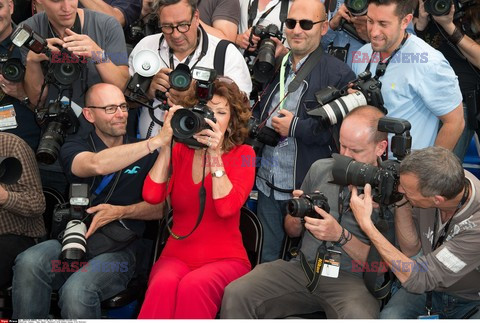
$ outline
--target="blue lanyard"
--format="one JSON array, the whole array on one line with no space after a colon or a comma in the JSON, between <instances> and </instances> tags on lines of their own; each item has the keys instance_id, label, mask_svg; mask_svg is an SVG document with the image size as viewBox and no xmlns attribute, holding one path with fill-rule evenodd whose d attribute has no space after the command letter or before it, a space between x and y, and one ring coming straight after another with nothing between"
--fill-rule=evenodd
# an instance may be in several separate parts
<instances>
[{"instance_id":1,"label":"blue lanyard","mask_svg":"<svg viewBox=\"0 0 480 323\"><path fill-rule=\"evenodd\" d=\"M97 197L98 196L110 182L114 176L115 174L116 173L112 173L108 175L106 175L104 176L101 182L97 188L94 193Z\"/></svg>"}]
</instances>

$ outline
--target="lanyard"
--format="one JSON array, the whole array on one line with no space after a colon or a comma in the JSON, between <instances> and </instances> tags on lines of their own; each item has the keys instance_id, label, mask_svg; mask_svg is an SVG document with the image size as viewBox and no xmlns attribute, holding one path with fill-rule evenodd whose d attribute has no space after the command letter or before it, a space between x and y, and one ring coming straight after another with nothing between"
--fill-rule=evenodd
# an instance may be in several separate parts
<instances>
[{"instance_id":1,"label":"lanyard","mask_svg":"<svg viewBox=\"0 0 480 323\"><path fill-rule=\"evenodd\" d=\"M291 52L288 52L283 58L281 63L280 78L280 85L279 83L280 90L279 88L280 94L280 101L281 99L280 105L280 109L278 110L282 110L285 102L285 70L288 58L290 57Z\"/></svg>"},{"instance_id":2,"label":"lanyard","mask_svg":"<svg viewBox=\"0 0 480 323\"><path fill-rule=\"evenodd\" d=\"M438 226L437 228L438 223L437 219L435 219L433 235L432 244L432 252L442 245L447 235L452 220L461 208L466 202L468 198L470 187L469 181L465 178L465 184L464 193L461 200L457 206L451 218L449 219L441 233L437 241L435 243ZM433 292L429 290L426 294L426 303L425 307L427 311L427 315L431 315L432 307ZM438 208L437 211L438 213Z\"/></svg>"},{"instance_id":3,"label":"lanyard","mask_svg":"<svg viewBox=\"0 0 480 323\"><path fill-rule=\"evenodd\" d=\"M404 36L401 43L392 53L386 60L379 62L376 69L376 73L374 78L378 80L379 78L385 74L387 67L391 60L403 46L408 38L409 33L405 32ZM373 58L378 56L381 54L378 52L373 52L369 62L365 70L365 71L369 71L370 70L370 66Z\"/></svg>"}]
</instances>

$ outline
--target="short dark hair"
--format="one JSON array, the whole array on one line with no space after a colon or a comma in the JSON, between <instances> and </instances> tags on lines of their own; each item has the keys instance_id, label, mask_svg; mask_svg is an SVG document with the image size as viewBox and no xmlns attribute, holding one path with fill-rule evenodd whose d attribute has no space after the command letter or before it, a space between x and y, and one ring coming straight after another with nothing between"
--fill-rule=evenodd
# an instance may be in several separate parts
<instances>
[{"instance_id":1,"label":"short dark hair","mask_svg":"<svg viewBox=\"0 0 480 323\"><path fill-rule=\"evenodd\" d=\"M192 15L197 9L198 5L198 0L156 0L153 6L154 12L158 12L159 9L164 7L167 6L176 4L181 2L182 1L186 1L190 6L192 11Z\"/></svg>"},{"instance_id":2,"label":"short dark hair","mask_svg":"<svg viewBox=\"0 0 480 323\"><path fill-rule=\"evenodd\" d=\"M435 195L439 195L451 200L460 193L464 187L465 183L465 173L459 158L449 150L445 148L436 146L414 151L405 157L400 164L400 175L410 173L416 176L418 180L418 188L421 194L426 197L430 197Z\"/></svg>"},{"instance_id":3,"label":"short dark hair","mask_svg":"<svg viewBox=\"0 0 480 323\"><path fill-rule=\"evenodd\" d=\"M401 19L407 15L409 14L413 14L418 5L418 0L369 0L368 3L378 5L376 6L385 5L396 4L395 14Z\"/></svg>"}]
</instances>

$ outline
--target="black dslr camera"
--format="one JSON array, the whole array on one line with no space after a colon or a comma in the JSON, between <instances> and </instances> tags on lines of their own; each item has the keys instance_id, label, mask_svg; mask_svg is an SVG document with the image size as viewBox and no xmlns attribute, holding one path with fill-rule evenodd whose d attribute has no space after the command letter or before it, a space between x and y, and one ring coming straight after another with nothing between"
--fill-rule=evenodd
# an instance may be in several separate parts
<instances>
[{"instance_id":1,"label":"black dslr camera","mask_svg":"<svg viewBox=\"0 0 480 323\"><path fill-rule=\"evenodd\" d=\"M202 67L196 67L192 72L192 76L196 81L196 96L199 101L194 107L190 108L177 110L171 120L171 126L173 130L173 135L177 142L182 142L193 148L205 148L206 146L200 143L192 137L195 134L204 129L210 129L210 126L206 123L205 118L209 119L216 122L213 111L208 107L207 102L213 97L214 87L214 81L216 78L216 70Z\"/></svg>"},{"instance_id":2,"label":"black dslr camera","mask_svg":"<svg viewBox=\"0 0 480 323\"><path fill-rule=\"evenodd\" d=\"M160 29L158 25L158 18L156 14L150 14L146 22L141 17L130 25L125 33L126 42L134 46L142 39L147 36L155 34L160 32Z\"/></svg>"},{"instance_id":3,"label":"black dslr camera","mask_svg":"<svg viewBox=\"0 0 480 323\"><path fill-rule=\"evenodd\" d=\"M16 58L9 58L8 55L0 55L0 72L6 80L13 82L19 82L23 81L25 73L25 68L20 59Z\"/></svg>"},{"instance_id":4,"label":"black dslr camera","mask_svg":"<svg viewBox=\"0 0 480 323\"><path fill-rule=\"evenodd\" d=\"M345 90L339 90L334 87L329 86L319 91L315 95L319 105L307 112L310 116L319 117L321 122L322 127L326 128L341 122L346 115L352 110L360 106L367 105L375 106L385 113L387 112L385 108L381 89L382 84L376 77L372 77L371 72L367 70L359 74L358 78L352 82L354 86L351 88L358 90L357 92L350 94Z\"/></svg>"},{"instance_id":5,"label":"black dslr camera","mask_svg":"<svg viewBox=\"0 0 480 323\"><path fill-rule=\"evenodd\" d=\"M72 109L70 104L66 104L58 100L48 105L46 111L40 111L36 113L37 123L42 126L43 130L36 153L36 157L39 162L46 164L53 164L57 159L60 149L64 142L67 134L73 134L77 132L80 125L77 117Z\"/></svg>"},{"instance_id":6,"label":"black dslr camera","mask_svg":"<svg viewBox=\"0 0 480 323\"><path fill-rule=\"evenodd\" d=\"M70 187L70 198L69 203L60 204L55 207L52 220L52 238L57 239L62 241L61 259L69 261L77 261L83 259L86 253L87 243L85 237L87 230L87 225L83 222L88 215L85 211L90 205L89 191L88 184L77 184L73 183Z\"/></svg>"},{"instance_id":7,"label":"black dslr camera","mask_svg":"<svg viewBox=\"0 0 480 323\"><path fill-rule=\"evenodd\" d=\"M458 15L468 7L472 6L477 4L476 0L424 0L424 8L426 12L432 14L430 15L437 16L448 15L450 12L452 4L455 4L455 9L456 11L454 19L455 20L460 17Z\"/></svg>"},{"instance_id":8,"label":"black dslr camera","mask_svg":"<svg viewBox=\"0 0 480 323\"><path fill-rule=\"evenodd\" d=\"M0 183L9 185L11 184L15 184L20 178L23 170L21 162L17 158L13 157L8 157L0 156Z\"/></svg>"},{"instance_id":9,"label":"black dslr camera","mask_svg":"<svg viewBox=\"0 0 480 323\"><path fill-rule=\"evenodd\" d=\"M174 70L170 72L169 77L170 88L180 91L184 91L189 90L192 79L191 72L189 66L185 64L181 63L176 66ZM162 101L166 101L167 99L165 93L160 91L161 90L156 90L155 93L157 100Z\"/></svg>"},{"instance_id":10,"label":"black dslr camera","mask_svg":"<svg viewBox=\"0 0 480 323\"><path fill-rule=\"evenodd\" d=\"M383 161L379 167L356 161L349 157L336 154L332 154L335 161L332 172L333 176L333 183L341 185L353 185L362 187L368 182L372 187L373 200L382 205L389 205L397 202L401 200L403 195L398 192L399 174L399 168L400 162L397 160L389 160ZM402 159L410 152L412 138L409 133L411 126L408 121L401 119L384 117L379 120L378 130L384 132L394 132L391 142L391 150L397 158Z\"/></svg>"},{"instance_id":11,"label":"black dslr camera","mask_svg":"<svg viewBox=\"0 0 480 323\"><path fill-rule=\"evenodd\" d=\"M316 193L304 194L297 198L288 200L287 205L287 213L294 217L298 217L302 218L306 216L314 218L321 218L321 216L315 211L314 206L316 206L322 209L329 214L330 210L327 197L323 194L318 192L314 192Z\"/></svg>"},{"instance_id":12,"label":"black dslr camera","mask_svg":"<svg viewBox=\"0 0 480 323\"><path fill-rule=\"evenodd\" d=\"M275 37L282 41L283 34L275 24L271 24L265 27L260 25L253 26L252 31L253 35L258 36L260 40L257 46L257 51L253 54L256 56L253 65L251 73L255 81L261 83L265 83L272 77L275 70L275 57L276 43L269 37Z\"/></svg>"},{"instance_id":13,"label":"black dslr camera","mask_svg":"<svg viewBox=\"0 0 480 323\"><path fill-rule=\"evenodd\" d=\"M248 132L248 136L245 141L245 144L252 146L255 152L257 157L261 156L261 153L265 144L275 147L280 140L281 136L273 129L269 127L265 126L265 124L259 121L259 120L252 116L249 120L247 124Z\"/></svg>"},{"instance_id":14,"label":"black dslr camera","mask_svg":"<svg viewBox=\"0 0 480 323\"><path fill-rule=\"evenodd\" d=\"M12 42L18 47L24 46L30 50L38 54L42 53L46 54L49 58L45 76L45 80L46 84L52 84L60 88L64 87L69 88L81 76L84 66L82 59L62 47L59 53L54 53L48 48L46 39L34 32L28 25L24 24L25 25L19 25L11 35Z\"/></svg>"}]
</instances>

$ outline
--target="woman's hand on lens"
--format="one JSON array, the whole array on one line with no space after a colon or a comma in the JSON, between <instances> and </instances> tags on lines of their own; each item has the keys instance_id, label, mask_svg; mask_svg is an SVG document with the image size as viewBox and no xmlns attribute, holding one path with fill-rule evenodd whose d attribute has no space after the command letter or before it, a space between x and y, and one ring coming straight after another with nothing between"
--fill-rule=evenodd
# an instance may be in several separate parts
<instances>
[{"instance_id":1,"label":"woman's hand on lens","mask_svg":"<svg viewBox=\"0 0 480 323\"><path fill-rule=\"evenodd\" d=\"M220 128L218 124L207 118L205 118L206 123L212 128L210 129L205 129L201 131L193 136L197 141L207 146L207 150L209 154L214 154L219 155L223 154L222 147L224 136L224 134Z\"/></svg>"}]
</instances>

